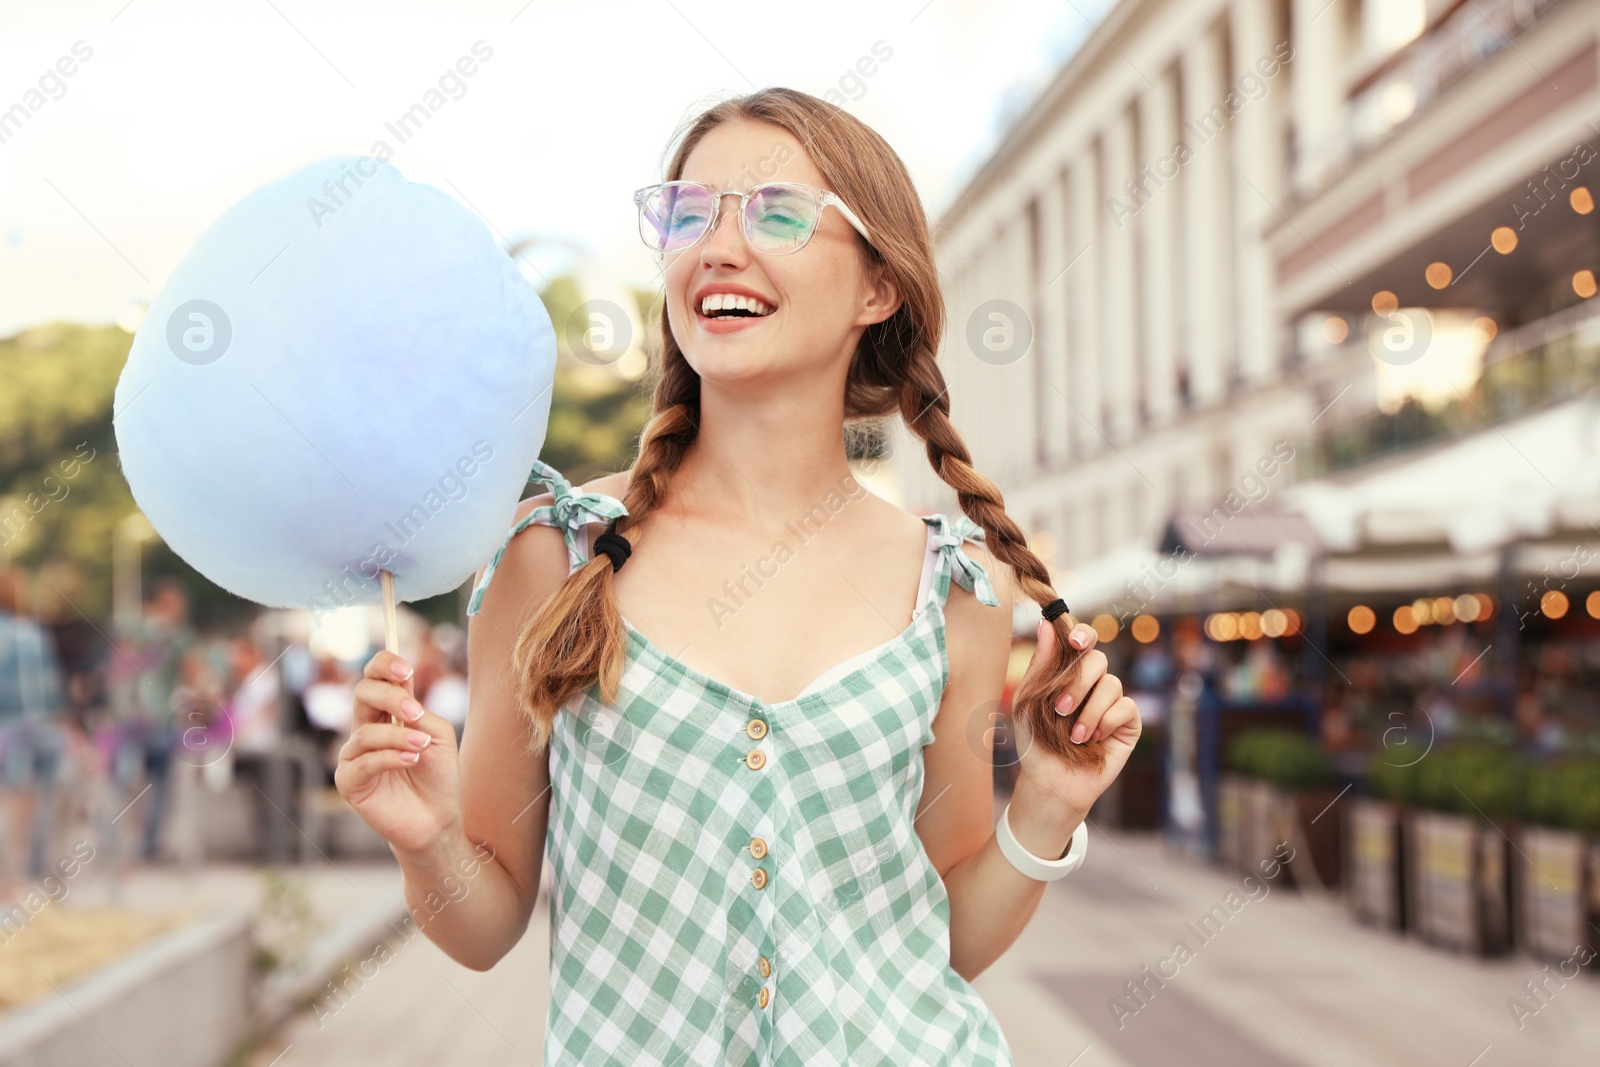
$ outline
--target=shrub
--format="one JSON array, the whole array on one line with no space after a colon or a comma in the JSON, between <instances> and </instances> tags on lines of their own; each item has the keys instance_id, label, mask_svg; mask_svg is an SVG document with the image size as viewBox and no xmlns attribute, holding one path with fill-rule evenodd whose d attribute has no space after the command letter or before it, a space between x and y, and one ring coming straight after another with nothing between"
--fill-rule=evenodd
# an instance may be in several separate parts
<instances>
[{"instance_id":1,"label":"shrub","mask_svg":"<svg viewBox=\"0 0 1600 1067\"><path fill-rule=\"evenodd\" d=\"M1523 817L1530 822L1574 830L1586 834L1600 834L1600 758L1587 757L1566 760L1540 769L1530 777L1522 810Z\"/></svg>"},{"instance_id":2,"label":"shrub","mask_svg":"<svg viewBox=\"0 0 1600 1067\"><path fill-rule=\"evenodd\" d=\"M1330 784L1337 778L1332 759L1317 747L1303 732L1281 728L1256 728L1242 731L1228 747L1225 764L1229 769L1241 774L1257 777L1288 787L1309 787Z\"/></svg>"},{"instance_id":3,"label":"shrub","mask_svg":"<svg viewBox=\"0 0 1600 1067\"><path fill-rule=\"evenodd\" d=\"M1420 762L1412 802L1422 807L1494 818L1508 818L1518 814L1522 804L1523 787L1527 776L1527 764L1514 749L1482 743L1465 743L1434 752Z\"/></svg>"},{"instance_id":4,"label":"shrub","mask_svg":"<svg viewBox=\"0 0 1600 1067\"><path fill-rule=\"evenodd\" d=\"M1421 781L1420 761L1392 762L1389 758L1398 754L1386 749L1380 749L1373 752L1368 767L1366 791L1373 796L1405 804L1417 804Z\"/></svg>"}]
</instances>

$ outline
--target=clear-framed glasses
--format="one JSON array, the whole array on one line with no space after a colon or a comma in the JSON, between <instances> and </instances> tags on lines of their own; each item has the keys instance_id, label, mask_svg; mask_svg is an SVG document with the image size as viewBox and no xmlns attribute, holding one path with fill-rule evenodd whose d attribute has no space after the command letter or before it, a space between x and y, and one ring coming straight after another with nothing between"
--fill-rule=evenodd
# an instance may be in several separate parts
<instances>
[{"instance_id":1,"label":"clear-framed glasses","mask_svg":"<svg viewBox=\"0 0 1600 1067\"><path fill-rule=\"evenodd\" d=\"M730 191L719 193L703 182L673 181L646 186L635 191L633 198L638 207L640 236L649 247L660 254L677 253L692 247L714 229L724 196L740 196L739 216L741 232L753 250L772 255L792 254L805 246L817 230L825 207L833 205L870 245L872 239L862 221L832 192L795 182L767 182L753 186L744 193Z\"/></svg>"}]
</instances>

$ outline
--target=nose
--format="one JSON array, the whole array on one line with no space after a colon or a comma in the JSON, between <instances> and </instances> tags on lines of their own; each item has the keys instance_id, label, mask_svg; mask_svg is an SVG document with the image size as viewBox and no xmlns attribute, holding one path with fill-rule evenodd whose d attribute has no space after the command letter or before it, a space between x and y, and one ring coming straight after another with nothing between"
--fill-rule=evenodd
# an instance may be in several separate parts
<instances>
[{"instance_id":1,"label":"nose","mask_svg":"<svg viewBox=\"0 0 1600 1067\"><path fill-rule=\"evenodd\" d=\"M703 264L740 259L748 251L740 228L739 211L741 194L735 191L728 191L721 194L718 201L719 207L712 229L702 240L700 247L700 257ZM731 196L736 201L730 206L726 199Z\"/></svg>"}]
</instances>

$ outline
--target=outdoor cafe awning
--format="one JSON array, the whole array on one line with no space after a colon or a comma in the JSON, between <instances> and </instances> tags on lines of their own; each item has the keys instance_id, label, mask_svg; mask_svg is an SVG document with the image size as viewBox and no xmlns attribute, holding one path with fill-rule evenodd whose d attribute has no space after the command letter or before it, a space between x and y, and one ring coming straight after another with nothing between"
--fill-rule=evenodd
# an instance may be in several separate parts
<instances>
[{"instance_id":1,"label":"outdoor cafe awning","mask_svg":"<svg viewBox=\"0 0 1600 1067\"><path fill-rule=\"evenodd\" d=\"M1293 485L1284 492L1289 505L1305 514L1331 553L1376 553L1393 546L1433 544L1462 557L1477 557L1516 540L1544 538L1565 527L1581 528L1600 515L1600 412L1594 402L1576 399L1553 409L1512 421L1352 477L1331 477Z\"/></svg>"}]
</instances>

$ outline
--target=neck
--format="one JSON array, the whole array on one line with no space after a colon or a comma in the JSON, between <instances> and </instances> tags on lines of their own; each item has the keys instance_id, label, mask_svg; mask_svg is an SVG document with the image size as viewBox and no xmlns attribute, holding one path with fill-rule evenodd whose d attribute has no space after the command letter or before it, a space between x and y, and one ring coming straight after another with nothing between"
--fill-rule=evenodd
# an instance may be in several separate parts
<instances>
[{"instance_id":1,"label":"neck","mask_svg":"<svg viewBox=\"0 0 1600 1067\"><path fill-rule=\"evenodd\" d=\"M746 387L734 392L703 381L698 435L672 479L674 496L698 513L734 524L775 530L818 508L836 507L838 498L856 499L862 493L848 462L843 436L842 397L831 390L788 388L753 397Z\"/></svg>"}]
</instances>

